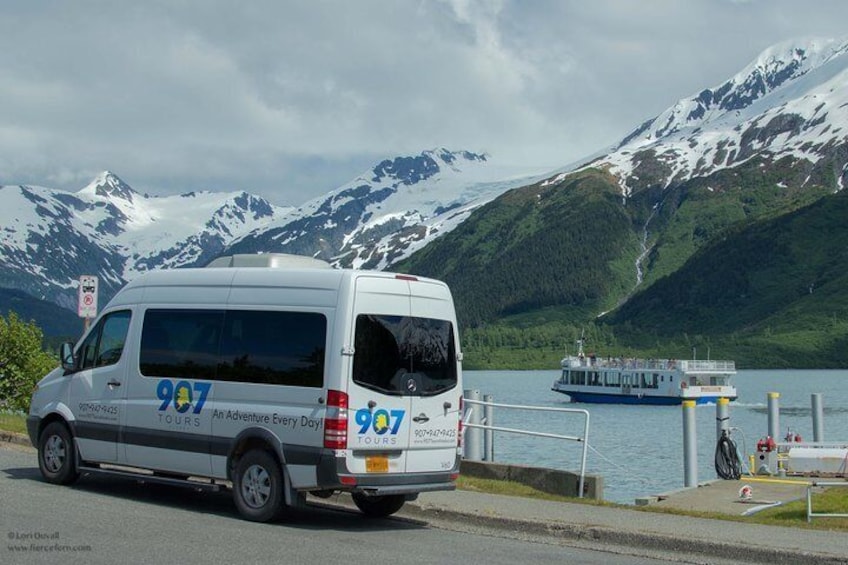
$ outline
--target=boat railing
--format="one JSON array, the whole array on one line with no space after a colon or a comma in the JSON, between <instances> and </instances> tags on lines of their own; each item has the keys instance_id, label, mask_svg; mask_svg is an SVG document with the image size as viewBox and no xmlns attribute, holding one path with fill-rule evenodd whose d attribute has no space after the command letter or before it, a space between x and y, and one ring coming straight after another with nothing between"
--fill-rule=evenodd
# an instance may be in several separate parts
<instances>
[{"instance_id":1,"label":"boat railing","mask_svg":"<svg viewBox=\"0 0 848 565\"><path fill-rule=\"evenodd\" d=\"M682 370L689 371L735 371L735 361L717 360L684 360L679 362Z\"/></svg>"},{"instance_id":2,"label":"boat railing","mask_svg":"<svg viewBox=\"0 0 848 565\"><path fill-rule=\"evenodd\" d=\"M605 358L591 356L570 356L563 359L563 366L571 368L585 367L590 368L601 368L647 370L655 370L664 371L680 369L686 371L715 371L730 372L735 371L735 362L723 360L692 360L658 359L616 358L609 357Z\"/></svg>"},{"instance_id":3,"label":"boat railing","mask_svg":"<svg viewBox=\"0 0 848 565\"><path fill-rule=\"evenodd\" d=\"M466 394L463 399L465 406L465 411L463 427L463 434L467 435L469 429L484 430L488 433L497 431L531 436L558 439L582 443L582 453L579 478L578 497L583 498L587 456L589 424L590 416L588 410L580 409L506 404L478 400L471 398ZM543 432L495 426L482 417L483 410L495 407L514 410L550 412L564 414L578 414L584 416L583 436L573 436ZM462 441L466 449L470 448L471 441ZM475 415L475 406L477 411Z\"/></svg>"}]
</instances>

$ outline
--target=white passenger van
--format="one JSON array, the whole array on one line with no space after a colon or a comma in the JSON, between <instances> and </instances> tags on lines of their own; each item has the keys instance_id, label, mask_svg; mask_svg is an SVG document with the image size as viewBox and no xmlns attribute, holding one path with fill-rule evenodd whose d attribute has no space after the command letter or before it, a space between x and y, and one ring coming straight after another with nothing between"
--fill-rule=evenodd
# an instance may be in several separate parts
<instances>
[{"instance_id":1,"label":"white passenger van","mask_svg":"<svg viewBox=\"0 0 848 565\"><path fill-rule=\"evenodd\" d=\"M337 491L348 491L361 511L370 516L389 516L420 492L454 489L460 462L461 414L461 356L453 301L447 285L436 280L394 273L331 269L328 264L308 258L271 254L224 257L204 268L154 271L137 277L116 294L77 345L63 344L61 365L38 383L27 422L30 439L37 448L40 471L48 482L64 484L74 481L81 472L111 473L217 489L232 486L235 504L245 519L269 521L285 507L304 503L307 491L325 497Z\"/></svg>"}]
</instances>

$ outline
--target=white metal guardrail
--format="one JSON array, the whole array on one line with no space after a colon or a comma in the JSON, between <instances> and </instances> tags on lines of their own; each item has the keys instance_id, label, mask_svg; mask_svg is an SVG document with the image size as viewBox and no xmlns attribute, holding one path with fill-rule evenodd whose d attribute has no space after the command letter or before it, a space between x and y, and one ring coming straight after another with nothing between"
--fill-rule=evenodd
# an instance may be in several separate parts
<instances>
[{"instance_id":1,"label":"white metal guardrail","mask_svg":"<svg viewBox=\"0 0 848 565\"><path fill-rule=\"evenodd\" d=\"M848 517L848 513L814 513L812 510L812 491L813 487L848 487L848 481L836 482L823 482L815 481L807 484L806 497L807 519L808 523L812 522L812 517Z\"/></svg>"},{"instance_id":2,"label":"white metal guardrail","mask_svg":"<svg viewBox=\"0 0 848 565\"><path fill-rule=\"evenodd\" d=\"M463 401L468 405L474 405L519 410L582 414L585 418L582 436L573 436L494 426L487 424L478 424L469 421L473 408L467 408L463 432L469 428L510 433L580 442L583 444L578 488L579 498L583 497L585 475L588 444L588 436L590 416L588 411L583 409L557 408L496 403L464 398Z\"/></svg>"}]
</instances>

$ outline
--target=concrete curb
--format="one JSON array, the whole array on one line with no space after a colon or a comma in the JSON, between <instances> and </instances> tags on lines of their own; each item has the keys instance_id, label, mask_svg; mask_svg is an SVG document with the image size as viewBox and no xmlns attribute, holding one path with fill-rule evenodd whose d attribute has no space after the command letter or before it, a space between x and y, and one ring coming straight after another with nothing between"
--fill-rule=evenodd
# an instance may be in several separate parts
<instances>
[{"instance_id":1,"label":"concrete curb","mask_svg":"<svg viewBox=\"0 0 848 565\"><path fill-rule=\"evenodd\" d=\"M9 431L4 430L0 430L0 442L10 443L20 445L32 447L29 437L27 435Z\"/></svg>"},{"instance_id":2,"label":"concrete curb","mask_svg":"<svg viewBox=\"0 0 848 565\"><path fill-rule=\"evenodd\" d=\"M588 524L564 523L546 523L500 517L491 517L434 507L420 507L415 502L405 505L402 515L419 518L433 516L451 521L542 536L558 537L580 542L679 552L686 554L696 554L735 561L770 563L791 562L818 565L846 565L845 557L753 545L677 537L633 530L623 530Z\"/></svg>"}]
</instances>

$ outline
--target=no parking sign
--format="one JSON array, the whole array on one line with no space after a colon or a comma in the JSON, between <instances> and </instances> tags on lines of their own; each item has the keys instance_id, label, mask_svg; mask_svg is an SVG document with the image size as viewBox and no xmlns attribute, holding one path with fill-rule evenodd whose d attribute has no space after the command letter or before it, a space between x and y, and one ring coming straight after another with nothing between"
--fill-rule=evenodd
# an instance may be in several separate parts
<instances>
[{"instance_id":1,"label":"no parking sign","mask_svg":"<svg viewBox=\"0 0 848 565\"><path fill-rule=\"evenodd\" d=\"M98 277L90 275L84 275L79 278L78 309L78 316L84 318L93 318L97 316L98 288Z\"/></svg>"}]
</instances>

